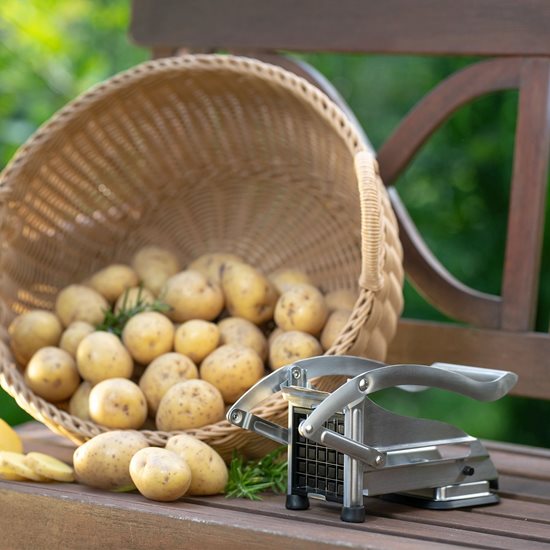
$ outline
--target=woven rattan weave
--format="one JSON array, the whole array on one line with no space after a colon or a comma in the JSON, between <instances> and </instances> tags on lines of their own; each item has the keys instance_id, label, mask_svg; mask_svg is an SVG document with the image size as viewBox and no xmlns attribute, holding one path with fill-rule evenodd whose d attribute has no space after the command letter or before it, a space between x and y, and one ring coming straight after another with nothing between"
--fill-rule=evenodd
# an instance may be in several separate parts
<instances>
[{"instance_id":1,"label":"woven rattan weave","mask_svg":"<svg viewBox=\"0 0 550 550\"><path fill-rule=\"evenodd\" d=\"M374 159L351 122L322 92L302 79L278 67L247 58L217 55L190 55L146 62L93 88L62 109L21 148L0 178L0 216L1 227L0 290L2 326L6 327L15 314L34 308L52 309L56 293L64 286L81 280L112 261L128 261L136 250L146 244L162 245L176 252L184 265L205 252L234 252L266 272L285 266L303 268L324 291L345 287L359 290L359 298L344 330L328 353L358 353L383 360L402 308L402 255L395 220ZM6 344L0 343L0 384L35 418L78 443L106 430L100 425L77 419L28 390ZM266 451L266 443L223 421L191 432L227 456L237 447L254 456ZM287 408L282 399L274 395L256 413L283 423ZM162 445L171 433L144 431L152 444ZM319 384L328 390L339 381L325 378Z\"/></svg>"}]
</instances>

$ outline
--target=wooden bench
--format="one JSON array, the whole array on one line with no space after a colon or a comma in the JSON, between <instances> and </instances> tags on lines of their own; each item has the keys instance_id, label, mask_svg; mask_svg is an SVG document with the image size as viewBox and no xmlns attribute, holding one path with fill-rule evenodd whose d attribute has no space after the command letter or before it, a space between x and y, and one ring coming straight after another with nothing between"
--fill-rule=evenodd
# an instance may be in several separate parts
<instances>
[{"instance_id":1,"label":"wooden bench","mask_svg":"<svg viewBox=\"0 0 550 550\"><path fill-rule=\"evenodd\" d=\"M550 116L550 4L543 0L420 0L411 3L404 0L341 0L334 2L312 0L265 2L250 0L134 0L131 35L138 43L150 47L155 56L171 55L184 48L193 51L228 50L269 60L291 68L325 89L335 100L340 101L333 87L308 68L278 55L280 51L314 51L478 55L490 57L448 78L415 107L377 153L385 183L391 186L429 136L456 109L479 96L496 90L518 88L520 93L502 296L488 295L467 287L452 277L427 248L403 206L395 189L389 189L400 224L408 277L437 308L461 324L402 319L388 361L401 362L445 360L513 370L521 375L516 394L546 399L550 398L550 335L534 331L548 163ZM486 443L500 475L500 505L443 512L418 509L368 498L365 524L343 524L336 507L322 502L303 512L286 511L283 496L266 496L260 503L221 497L189 498L166 504L149 502L137 494L108 493L77 485L0 482L0 548L93 548L118 546L122 548L271 548L386 548L397 549L465 547L478 548L550 548L550 450L491 442ZM27 450L42 450L69 460L74 447L35 423L19 427Z\"/></svg>"}]
</instances>

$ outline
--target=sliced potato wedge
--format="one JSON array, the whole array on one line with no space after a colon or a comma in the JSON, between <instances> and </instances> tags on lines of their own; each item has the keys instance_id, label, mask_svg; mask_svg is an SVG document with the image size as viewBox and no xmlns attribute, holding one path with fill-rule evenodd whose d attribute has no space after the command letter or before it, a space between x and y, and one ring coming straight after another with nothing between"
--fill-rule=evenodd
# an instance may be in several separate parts
<instances>
[{"instance_id":1,"label":"sliced potato wedge","mask_svg":"<svg viewBox=\"0 0 550 550\"><path fill-rule=\"evenodd\" d=\"M8 465L4 464L0 464L0 479L12 481L24 481L28 479L16 473L14 469Z\"/></svg>"},{"instance_id":2,"label":"sliced potato wedge","mask_svg":"<svg viewBox=\"0 0 550 550\"><path fill-rule=\"evenodd\" d=\"M46 454L38 452L31 452L24 456L25 464L39 475L52 480L63 482L70 482L74 481L74 472L73 468L58 459Z\"/></svg>"},{"instance_id":3,"label":"sliced potato wedge","mask_svg":"<svg viewBox=\"0 0 550 550\"><path fill-rule=\"evenodd\" d=\"M19 453L7 451L0 451L0 468L7 468L12 470L16 474L28 480L37 481L47 481L49 479L37 473L28 466L25 461L25 455Z\"/></svg>"}]
</instances>

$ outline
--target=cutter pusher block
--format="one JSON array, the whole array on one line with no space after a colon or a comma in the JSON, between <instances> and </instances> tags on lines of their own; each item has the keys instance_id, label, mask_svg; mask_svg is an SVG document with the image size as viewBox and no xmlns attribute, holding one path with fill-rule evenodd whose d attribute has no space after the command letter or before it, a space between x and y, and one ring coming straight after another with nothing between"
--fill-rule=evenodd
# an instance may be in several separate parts
<instances>
[{"instance_id":1,"label":"cutter pusher block","mask_svg":"<svg viewBox=\"0 0 550 550\"><path fill-rule=\"evenodd\" d=\"M460 365L438 363L431 365L386 365L369 359L347 356L322 356L302 360L277 370L248 390L227 412L229 422L288 446L288 485L286 505L288 509L308 509L310 497L342 503L342 521L361 522L365 519L364 497L376 496L436 509L447 509L497 503L498 474L488 454L480 441L448 423L398 415L379 406L370 399L369 395L386 388L399 387L410 390L425 387L441 388L482 401L494 401L505 395L517 382L515 373ZM288 429L252 414L251 409L279 390L289 405ZM327 375L342 375L350 378L331 394L314 388L314 378Z\"/></svg>"}]
</instances>

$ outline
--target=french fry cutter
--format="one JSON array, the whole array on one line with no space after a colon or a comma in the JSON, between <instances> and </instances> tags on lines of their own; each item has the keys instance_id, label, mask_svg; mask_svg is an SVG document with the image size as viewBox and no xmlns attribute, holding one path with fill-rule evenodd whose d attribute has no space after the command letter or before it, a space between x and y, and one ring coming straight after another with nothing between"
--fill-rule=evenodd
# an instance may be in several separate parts
<instances>
[{"instance_id":1,"label":"french fry cutter","mask_svg":"<svg viewBox=\"0 0 550 550\"><path fill-rule=\"evenodd\" d=\"M390 366L364 358L345 356L321 356L298 361L275 371L252 387L228 410L228 422L288 446L288 484L286 508L296 510L308 509L310 497L342 503L341 519L348 522L362 522L365 518L364 497L379 496L430 508L447 509L497 503L497 472L485 448L479 440L444 422L402 416L384 409L370 399L369 395L386 388L401 387L412 391L432 387L448 390L482 401L494 401L505 395L517 382L515 373L459 365L438 363L429 366L404 364ZM285 428L255 415L252 410L266 398L279 390L289 405L289 427ZM342 375L350 378L331 394L315 389L309 380L325 375Z\"/></svg>"}]
</instances>

